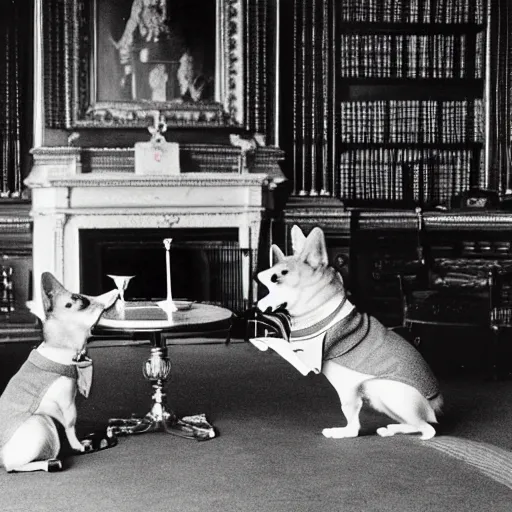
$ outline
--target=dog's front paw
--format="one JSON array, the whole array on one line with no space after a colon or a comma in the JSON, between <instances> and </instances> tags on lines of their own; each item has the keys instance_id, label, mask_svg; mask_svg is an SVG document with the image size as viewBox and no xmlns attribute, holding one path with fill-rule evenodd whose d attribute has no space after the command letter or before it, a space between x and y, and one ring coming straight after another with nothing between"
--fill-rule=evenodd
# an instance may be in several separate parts
<instances>
[{"instance_id":1,"label":"dog's front paw","mask_svg":"<svg viewBox=\"0 0 512 512\"><path fill-rule=\"evenodd\" d=\"M82 444L85 448L84 452L87 453L95 452L116 446L118 442L117 438L111 431L107 429L107 431L102 430L93 432L89 434L82 440Z\"/></svg>"},{"instance_id":2,"label":"dog's front paw","mask_svg":"<svg viewBox=\"0 0 512 512\"><path fill-rule=\"evenodd\" d=\"M72 445L70 442L72 450L77 453L84 453L88 451L88 448L87 443L78 442L78 444L73 443Z\"/></svg>"},{"instance_id":3,"label":"dog's front paw","mask_svg":"<svg viewBox=\"0 0 512 512\"><path fill-rule=\"evenodd\" d=\"M49 472L58 472L62 470L63 468L62 463L60 459L55 458L53 459L48 459L47 462L47 467L46 471Z\"/></svg>"},{"instance_id":4,"label":"dog's front paw","mask_svg":"<svg viewBox=\"0 0 512 512\"><path fill-rule=\"evenodd\" d=\"M82 440L81 445L82 443L82 448L81 452L84 453L86 453L94 451L94 447L93 446L92 441L85 439L87 440Z\"/></svg>"},{"instance_id":5,"label":"dog's front paw","mask_svg":"<svg viewBox=\"0 0 512 512\"><path fill-rule=\"evenodd\" d=\"M76 440L70 439L68 439L70 447L74 452L82 453L86 451L87 447L81 442L77 439Z\"/></svg>"},{"instance_id":6,"label":"dog's front paw","mask_svg":"<svg viewBox=\"0 0 512 512\"><path fill-rule=\"evenodd\" d=\"M357 428L349 427L339 427L337 428L327 428L323 429L322 433L325 437L330 438L336 439L345 438L350 438L357 437L359 432Z\"/></svg>"}]
</instances>

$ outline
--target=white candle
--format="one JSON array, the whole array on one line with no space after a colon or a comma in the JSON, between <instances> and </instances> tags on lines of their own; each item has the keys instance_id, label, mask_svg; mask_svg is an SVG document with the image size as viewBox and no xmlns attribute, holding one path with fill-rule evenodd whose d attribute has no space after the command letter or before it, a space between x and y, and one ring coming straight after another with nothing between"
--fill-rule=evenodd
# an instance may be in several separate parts
<instances>
[{"instance_id":1,"label":"white candle","mask_svg":"<svg viewBox=\"0 0 512 512\"><path fill-rule=\"evenodd\" d=\"M162 307L169 312L177 311L177 308L173 302L172 296L171 285L170 257L170 247L172 238L168 238L163 240L164 245L166 252L166 276L167 292L167 296L166 300L161 303Z\"/></svg>"},{"instance_id":2,"label":"white candle","mask_svg":"<svg viewBox=\"0 0 512 512\"><path fill-rule=\"evenodd\" d=\"M167 299L170 303L172 300L171 284L170 265L170 246L172 239L173 238L168 238L163 240L164 245L166 252L166 272L167 294Z\"/></svg>"}]
</instances>

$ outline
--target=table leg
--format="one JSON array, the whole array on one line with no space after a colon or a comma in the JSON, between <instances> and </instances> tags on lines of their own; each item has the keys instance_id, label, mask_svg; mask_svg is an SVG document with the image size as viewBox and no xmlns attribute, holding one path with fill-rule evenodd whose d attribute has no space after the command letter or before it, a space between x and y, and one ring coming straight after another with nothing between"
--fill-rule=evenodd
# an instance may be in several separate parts
<instances>
[{"instance_id":1,"label":"table leg","mask_svg":"<svg viewBox=\"0 0 512 512\"><path fill-rule=\"evenodd\" d=\"M152 383L153 391L152 399L153 403L150 411L143 417L134 417L126 419L118 418L109 419L109 430L116 435L125 435L138 434L160 430L182 437L199 440L205 440L213 438L216 434L214 429L207 421L204 415L191 416L179 419L172 411L167 410L166 404L164 386L170 374L171 364L168 356L166 344L162 337L160 332L154 332L152 336L152 345L149 358L143 363L143 376Z\"/></svg>"}]
</instances>

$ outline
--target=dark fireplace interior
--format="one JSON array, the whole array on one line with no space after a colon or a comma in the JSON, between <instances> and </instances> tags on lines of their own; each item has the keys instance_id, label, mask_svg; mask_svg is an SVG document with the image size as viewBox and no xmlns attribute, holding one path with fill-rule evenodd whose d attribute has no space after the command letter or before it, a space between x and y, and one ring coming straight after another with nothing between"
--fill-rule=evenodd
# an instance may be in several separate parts
<instances>
[{"instance_id":1,"label":"dark fireplace interior","mask_svg":"<svg viewBox=\"0 0 512 512\"><path fill-rule=\"evenodd\" d=\"M113 288L113 282L107 274L134 275L125 293L126 300L160 300L166 298L166 270L164 238L172 238L170 251L171 285L173 298L200 301L226 306L236 312L242 311L248 306L244 302L242 289L243 259L248 258L252 268L252 254L239 248L237 230L222 228L171 228L165 229L93 229L80 231L80 251L82 292L86 294L97 295Z\"/></svg>"}]
</instances>

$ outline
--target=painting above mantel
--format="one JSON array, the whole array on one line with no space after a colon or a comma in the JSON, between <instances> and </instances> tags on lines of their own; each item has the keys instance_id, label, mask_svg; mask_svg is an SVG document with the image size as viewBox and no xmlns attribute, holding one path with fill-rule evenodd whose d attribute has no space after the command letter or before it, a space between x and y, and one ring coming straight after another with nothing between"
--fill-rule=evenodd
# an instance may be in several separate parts
<instances>
[{"instance_id":1,"label":"painting above mantel","mask_svg":"<svg viewBox=\"0 0 512 512\"><path fill-rule=\"evenodd\" d=\"M138 0L50 0L43 2L43 29L45 120L47 128L79 129L84 128L143 128L154 123L154 119L164 117L168 127L201 128L229 127L247 129L251 118L259 118L254 93L254 84L248 85L248 79L265 75L268 59L248 58L244 51L248 45L269 51L264 30L255 31L246 25L249 15L260 10L266 0L156 0L149 2ZM264 81L252 80L259 88Z\"/></svg>"}]
</instances>

